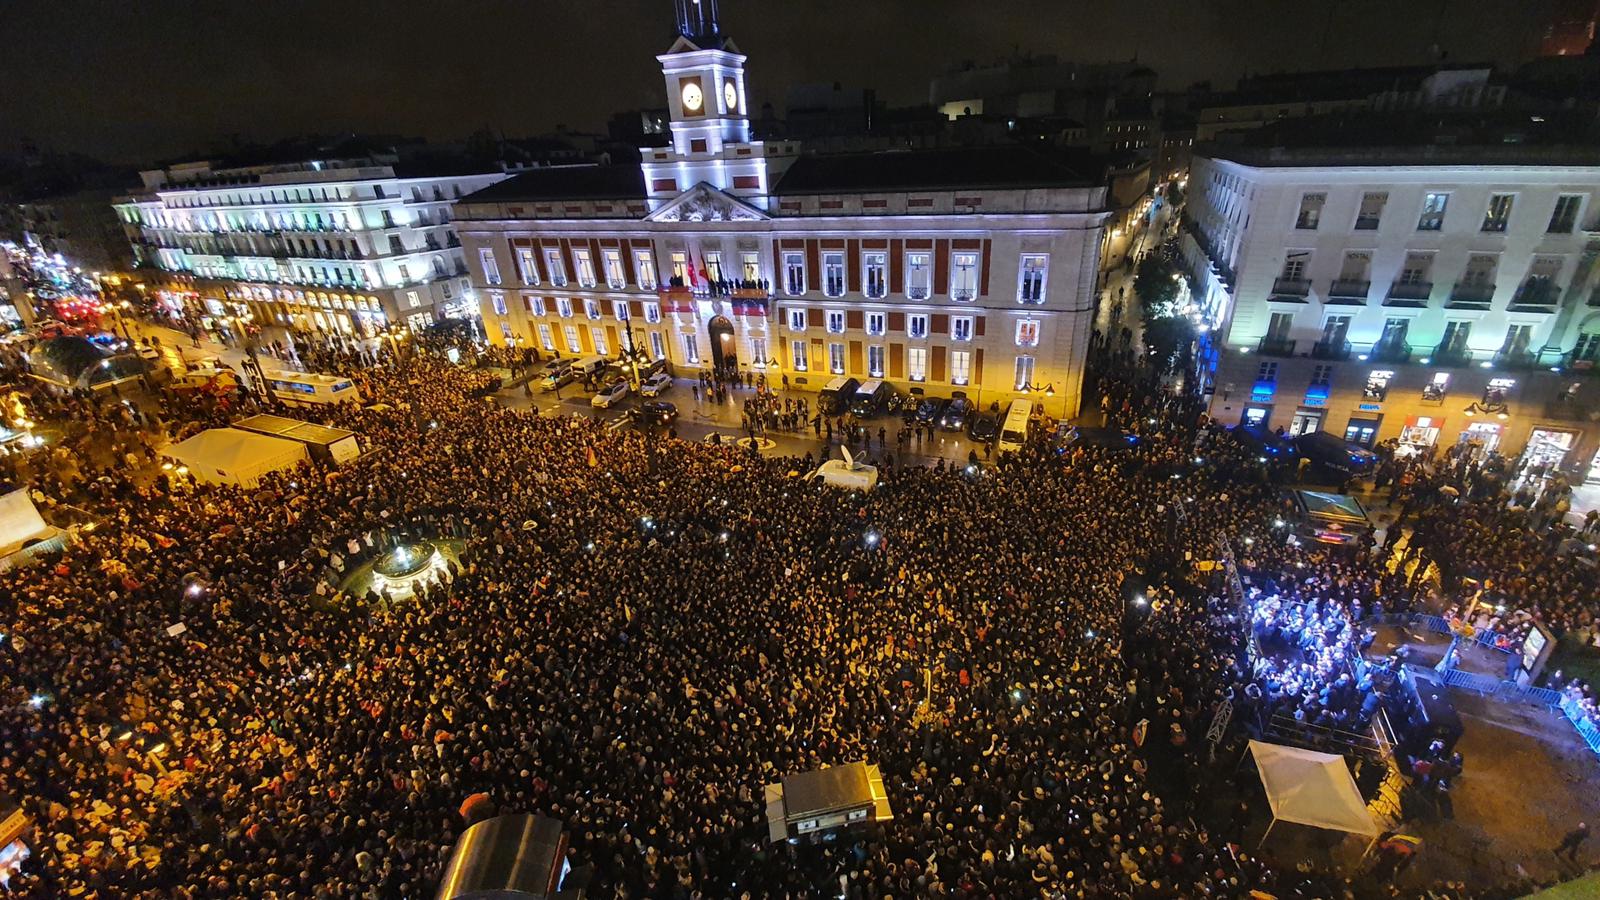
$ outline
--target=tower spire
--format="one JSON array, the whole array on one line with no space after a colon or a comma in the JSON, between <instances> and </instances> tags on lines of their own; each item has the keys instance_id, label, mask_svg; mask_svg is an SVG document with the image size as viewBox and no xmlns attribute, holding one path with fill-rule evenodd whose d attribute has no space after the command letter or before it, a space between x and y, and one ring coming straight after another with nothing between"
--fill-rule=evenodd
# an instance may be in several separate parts
<instances>
[{"instance_id":1,"label":"tower spire","mask_svg":"<svg viewBox=\"0 0 1600 900\"><path fill-rule=\"evenodd\" d=\"M717 7L717 0L675 0L677 26L678 34L698 43L704 41L714 42L721 39Z\"/></svg>"}]
</instances>

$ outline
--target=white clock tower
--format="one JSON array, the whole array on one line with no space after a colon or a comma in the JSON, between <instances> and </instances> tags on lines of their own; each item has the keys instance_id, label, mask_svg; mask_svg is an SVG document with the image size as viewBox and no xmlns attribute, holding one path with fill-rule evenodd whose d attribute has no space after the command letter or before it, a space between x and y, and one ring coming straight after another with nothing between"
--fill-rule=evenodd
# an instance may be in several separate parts
<instances>
[{"instance_id":1,"label":"white clock tower","mask_svg":"<svg viewBox=\"0 0 1600 900\"><path fill-rule=\"evenodd\" d=\"M641 155L650 206L652 211L702 182L766 210L770 186L792 160L797 147L790 141L777 148L751 139L744 68L746 57L721 32L716 0L675 0L677 36L669 51L657 57L662 66L671 119L672 146L668 149L644 148Z\"/></svg>"}]
</instances>

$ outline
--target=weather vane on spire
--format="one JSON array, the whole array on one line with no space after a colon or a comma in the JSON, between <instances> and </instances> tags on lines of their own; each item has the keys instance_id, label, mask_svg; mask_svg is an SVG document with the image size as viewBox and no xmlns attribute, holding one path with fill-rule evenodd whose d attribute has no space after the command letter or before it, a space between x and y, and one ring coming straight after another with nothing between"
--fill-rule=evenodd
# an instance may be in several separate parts
<instances>
[{"instance_id":1,"label":"weather vane on spire","mask_svg":"<svg viewBox=\"0 0 1600 900\"><path fill-rule=\"evenodd\" d=\"M720 28L718 19L717 0L675 0L678 32L682 36L696 41L707 38L720 38Z\"/></svg>"}]
</instances>

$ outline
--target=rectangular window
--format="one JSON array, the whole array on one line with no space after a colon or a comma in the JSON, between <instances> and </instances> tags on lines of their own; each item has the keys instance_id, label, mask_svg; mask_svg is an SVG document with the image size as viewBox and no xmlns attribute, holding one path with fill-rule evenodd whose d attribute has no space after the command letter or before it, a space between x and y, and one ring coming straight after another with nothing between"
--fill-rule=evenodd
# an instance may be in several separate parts
<instances>
[{"instance_id":1,"label":"rectangular window","mask_svg":"<svg viewBox=\"0 0 1600 900\"><path fill-rule=\"evenodd\" d=\"M652 358L656 360L666 359L666 355L663 336L659 331L649 331L649 336Z\"/></svg>"},{"instance_id":2,"label":"rectangular window","mask_svg":"<svg viewBox=\"0 0 1600 900\"><path fill-rule=\"evenodd\" d=\"M407 303L408 307L413 308L420 306L420 302L419 293L416 291L407 291L406 294Z\"/></svg>"},{"instance_id":3,"label":"rectangular window","mask_svg":"<svg viewBox=\"0 0 1600 900\"><path fill-rule=\"evenodd\" d=\"M805 267L804 254L799 252L786 252L783 257L784 261L784 284L786 293L792 296L802 296L806 291Z\"/></svg>"},{"instance_id":4,"label":"rectangular window","mask_svg":"<svg viewBox=\"0 0 1600 900\"><path fill-rule=\"evenodd\" d=\"M1306 268L1310 258L1310 253L1306 251L1290 251L1286 259L1279 279L1286 282L1299 282L1305 278Z\"/></svg>"},{"instance_id":5,"label":"rectangular window","mask_svg":"<svg viewBox=\"0 0 1600 900\"><path fill-rule=\"evenodd\" d=\"M630 316L627 301L619 301L611 302L611 307L614 317L620 321L626 321Z\"/></svg>"},{"instance_id":6,"label":"rectangular window","mask_svg":"<svg viewBox=\"0 0 1600 900\"><path fill-rule=\"evenodd\" d=\"M604 249L603 253L605 270L608 286L614 290L623 289L626 285L626 279L621 249Z\"/></svg>"},{"instance_id":7,"label":"rectangular window","mask_svg":"<svg viewBox=\"0 0 1600 900\"><path fill-rule=\"evenodd\" d=\"M609 355L609 350L604 329L600 326L591 326L590 331L595 354L604 357Z\"/></svg>"},{"instance_id":8,"label":"rectangular window","mask_svg":"<svg viewBox=\"0 0 1600 900\"><path fill-rule=\"evenodd\" d=\"M550 275L551 283L556 286L565 286L567 282L567 277L559 248L546 248L544 252L547 269Z\"/></svg>"},{"instance_id":9,"label":"rectangular window","mask_svg":"<svg viewBox=\"0 0 1600 900\"><path fill-rule=\"evenodd\" d=\"M845 371L845 345L842 343L829 343L830 371L834 374L843 374Z\"/></svg>"},{"instance_id":10,"label":"rectangular window","mask_svg":"<svg viewBox=\"0 0 1600 900\"><path fill-rule=\"evenodd\" d=\"M835 334L839 334L844 332L846 327L846 314L842 311L838 311L830 310L826 312L826 329L828 333Z\"/></svg>"},{"instance_id":11,"label":"rectangular window","mask_svg":"<svg viewBox=\"0 0 1600 900\"><path fill-rule=\"evenodd\" d=\"M868 372L871 377L880 378L884 377L884 347L880 345L869 345L867 349L868 355Z\"/></svg>"},{"instance_id":12,"label":"rectangular window","mask_svg":"<svg viewBox=\"0 0 1600 900\"><path fill-rule=\"evenodd\" d=\"M1032 385L1034 372L1034 357L1030 356L1020 355L1016 357L1014 386L1018 390L1023 390Z\"/></svg>"},{"instance_id":13,"label":"rectangular window","mask_svg":"<svg viewBox=\"0 0 1600 900\"><path fill-rule=\"evenodd\" d=\"M1435 192L1428 192L1425 197L1417 228L1420 231L1438 231L1442 229L1449 197L1449 193Z\"/></svg>"},{"instance_id":14,"label":"rectangular window","mask_svg":"<svg viewBox=\"0 0 1600 900\"><path fill-rule=\"evenodd\" d=\"M804 332L807 327L807 311L802 308L791 308L787 310L788 320L788 326L791 331Z\"/></svg>"},{"instance_id":15,"label":"rectangular window","mask_svg":"<svg viewBox=\"0 0 1600 900\"><path fill-rule=\"evenodd\" d=\"M1016 336L1016 345L1023 347L1033 347L1039 344L1040 322L1037 320L1025 319L1017 321Z\"/></svg>"},{"instance_id":16,"label":"rectangular window","mask_svg":"<svg viewBox=\"0 0 1600 900\"><path fill-rule=\"evenodd\" d=\"M507 310L504 295L499 292L491 292L491 301L494 312L498 315L503 316L507 315Z\"/></svg>"},{"instance_id":17,"label":"rectangular window","mask_svg":"<svg viewBox=\"0 0 1600 900\"><path fill-rule=\"evenodd\" d=\"M1354 226L1355 230L1378 230L1382 214L1387 201L1387 192L1367 192L1363 194Z\"/></svg>"},{"instance_id":18,"label":"rectangular window","mask_svg":"<svg viewBox=\"0 0 1600 900\"><path fill-rule=\"evenodd\" d=\"M746 282L753 285L762 279L758 251L741 251L741 277Z\"/></svg>"},{"instance_id":19,"label":"rectangular window","mask_svg":"<svg viewBox=\"0 0 1600 900\"><path fill-rule=\"evenodd\" d=\"M1314 367L1310 382L1313 385L1320 385L1325 387L1330 385L1334 366L1327 364L1319 364Z\"/></svg>"},{"instance_id":20,"label":"rectangular window","mask_svg":"<svg viewBox=\"0 0 1600 900\"><path fill-rule=\"evenodd\" d=\"M802 339L791 341L791 369L800 372L808 371L808 342Z\"/></svg>"},{"instance_id":21,"label":"rectangular window","mask_svg":"<svg viewBox=\"0 0 1600 900\"><path fill-rule=\"evenodd\" d=\"M1488 287L1492 288L1497 267L1498 257L1490 254L1474 254L1469 257L1467 266L1462 277L1462 285L1474 287Z\"/></svg>"},{"instance_id":22,"label":"rectangular window","mask_svg":"<svg viewBox=\"0 0 1600 900\"><path fill-rule=\"evenodd\" d=\"M1490 197L1481 229L1484 232L1501 233L1506 232L1513 204L1514 196L1510 194L1495 194Z\"/></svg>"},{"instance_id":23,"label":"rectangular window","mask_svg":"<svg viewBox=\"0 0 1600 900\"><path fill-rule=\"evenodd\" d=\"M572 318L572 309L571 300L567 298L557 298L556 302L558 315L563 318Z\"/></svg>"},{"instance_id":24,"label":"rectangular window","mask_svg":"<svg viewBox=\"0 0 1600 900\"><path fill-rule=\"evenodd\" d=\"M581 346L578 329L575 325L567 325L563 327L568 351L571 353L576 354L581 352Z\"/></svg>"},{"instance_id":25,"label":"rectangular window","mask_svg":"<svg viewBox=\"0 0 1600 900\"><path fill-rule=\"evenodd\" d=\"M875 299L885 297L887 290L887 253L873 251L863 253L863 291L867 297Z\"/></svg>"},{"instance_id":26,"label":"rectangular window","mask_svg":"<svg viewBox=\"0 0 1600 900\"><path fill-rule=\"evenodd\" d=\"M658 324L661 320L661 314L660 303L651 301L644 304L645 321L650 324Z\"/></svg>"},{"instance_id":27,"label":"rectangular window","mask_svg":"<svg viewBox=\"0 0 1600 900\"><path fill-rule=\"evenodd\" d=\"M916 339L922 339L927 337L928 329L928 317L924 314L912 314L907 316L907 333L909 337Z\"/></svg>"},{"instance_id":28,"label":"rectangular window","mask_svg":"<svg viewBox=\"0 0 1600 900\"><path fill-rule=\"evenodd\" d=\"M926 381L927 375L926 367L927 353L926 348L918 347L912 347L907 349L908 371L908 376L911 381L918 382ZM954 355L959 355L959 351Z\"/></svg>"},{"instance_id":29,"label":"rectangular window","mask_svg":"<svg viewBox=\"0 0 1600 900\"><path fill-rule=\"evenodd\" d=\"M720 282L724 280L720 251L704 251L703 256L703 264L705 273L711 282Z\"/></svg>"},{"instance_id":30,"label":"rectangular window","mask_svg":"<svg viewBox=\"0 0 1600 900\"><path fill-rule=\"evenodd\" d=\"M529 248L519 248L517 254L519 277L524 285L538 285L540 281L537 265L533 250Z\"/></svg>"},{"instance_id":31,"label":"rectangular window","mask_svg":"<svg viewBox=\"0 0 1600 900\"><path fill-rule=\"evenodd\" d=\"M950 382L955 385L970 385L971 369L971 352L964 350L952 350L950 354Z\"/></svg>"},{"instance_id":32,"label":"rectangular window","mask_svg":"<svg viewBox=\"0 0 1600 900\"><path fill-rule=\"evenodd\" d=\"M1547 228L1547 233L1572 233L1575 227L1582 200L1582 195L1562 195L1557 198L1556 204Z\"/></svg>"},{"instance_id":33,"label":"rectangular window","mask_svg":"<svg viewBox=\"0 0 1600 900\"><path fill-rule=\"evenodd\" d=\"M634 256L638 282L641 288L645 290L654 290L657 284L655 267L652 250L635 250Z\"/></svg>"},{"instance_id":34,"label":"rectangular window","mask_svg":"<svg viewBox=\"0 0 1600 900\"><path fill-rule=\"evenodd\" d=\"M1258 365L1257 381L1275 382L1279 364L1276 362L1263 362Z\"/></svg>"},{"instance_id":35,"label":"rectangular window","mask_svg":"<svg viewBox=\"0 0 1600 900\"><path fill-rule=\"evenodd\" d=\"M596 287L597 281L594 262L588 249L577 249L573 251L579 286L586 288Z\"/></svg>"},{"instance_id":36,"label":"rectangular window","mask_svg":"<svg viewBox=\"0 0 1600 900\"><path fill-rule=\"evenodd\" d=\"M825 294L830 297L838 297L843 296L845 289L845 268L844 255L840 253L824 253L823 258L823 277Z\"/></svg>"},{"instance_id":37,"label":"rectangular window","mask_svg":"<svg viewBox=\"0 0 1600 900\"><path fill-rule=\"evenodd\" d=\"M973 318L969 316L955 316L950 318L952 340L959 341L971 341L973 334Z\"/></svg>"},{"instance_id":38,"label":"rectangular window","mask_svg":"<svg viewBox=\"0 0 1600 900\"><path fill-rule=\"evenodd\" d=\"M1433 253L1408 253L1399 276L1398 283L1405 285L1417 285L1429 282Z\"/></svg>"},{"instance_id":39,"label":"rectangular window","mask_svg":"<svg viewBox=\"0 0 1600 900\"><path fill-rule=\"evenodd\" d=\"M869 335L878 336L885 334L886 329L885 325L886 319L885 313L872 313L870 312L866 314L866 330Z\"/></svg>"},{"instance_id":40,"label":"rectangular window","mask_svg":"<svg viewBox=\"0 0 1600 900\"><path fill-rule=\"evenodd\" d=\"M767 352L767 342L765 338L751 337L750 343L752 358L752 365L761 368L766 368L769 362L769 358Z\"/></svg>"},{"instance_id":41,"label":"rectangular window","mask_svg":"<svg viewBox=\"0 0 1600 900\"><path fill-rule=\"evenodd\" d=\"M906 254L906 295L909 299L922 300L930 297L931 271L931 255L925 252L915 252Z\"/></svg>"},{"instance_id":42,"label":"rectangular window","mask_svg":"<svg viewBox=\"0 0 1600 900\"><path fill-rule=\"evenodd\" d=\"M545 323L538 323L537 328L539 337L542 348L548 352L553 352L556 350L553 335L553 331L550 325Z\"/></svg>"},{"instance_id":43,"label":"rectangular window","mask_svg":"<svg viewBox=\"0 0 1600 900\"><path fill-rule=\"evenodd\" d=\"M1301 230L1316 230L1319 224L1322 211L1326 201L1326 193L1306 193L1302 197L1297 215L1295 228Z\"/></svg>"},{"instance_id":44,"label":"rectangular window","mask_svg":"<svg viewBox=\"0 0 1600 900\"><path fill-rule=\"evenodd\" d=\"M1021 257L1020 265L1018 298L1021 303L1044 303L1048 257L1040 254L1029 254Z\"/></svg>"},{"instance_id":45,"label":"rectangular window","mask_svg":"<svg viewBox=\"0 0 1600 900\"><path fill-rule=\"evenodd\" d=\"M687 253L683 251L675 251L670 253L669 259L672 273L672 285L677 286L685 286L690 284L689 271L689 265Z\"/></svg>"},{"instance_id":46,"label":"rectangular window","mask_svg":"<svg viewBox=\"0 0 1600 900\"><path fill-rule=\"evenodd\" d=\"M403 263L398 265L398 272L400 283L403 284L410 283L411 279L408 266Z\"/></svg>"},{"instance_id":47,"label":"rectangular window","mask_svg":"<svg viewBox=\"0 0 1600 900\"><path fill-rule=\"evenodd\" d=\"M1512 302L1519 305L1554 306L1558 301L1556 284L1563 264L1562 257L1552 256L1537 256L1532 261L1527 277L1518 290Z\"/></svg>"},{"instance_id":48,"label":"rectangular window","mask_svg":"<svg viewBox=\"0 0 1600 900\"><path fill-rule=\"evenodd\" d=\"M682 334L686 360L692 364L697 364L701 361L698 352L697 336L692 334Z\"/></svg>"},{"instance_id":49,"label":"rectangular window","mask_svg":"<svg viewBox=\"0 0 1600 900\"><path fill-rule=\"evenodd\" d=\"M601 318L601 312L599 304L596 300L590 299L583 300L586 318L593 320L597 320Z\"/></svg>"},{"instance_id":50,"label":"rectangular window","mask_svg":"<svg viewBox=\"0 0 1600 900\"><path fill-rule=\"evenodd\" d=\"M950 295L953 300L965 302L973 300L976 294L978 271L978 257L976 253L966 252L957 252L952 254L952 263Z\"/></svg>"}]
</instances>

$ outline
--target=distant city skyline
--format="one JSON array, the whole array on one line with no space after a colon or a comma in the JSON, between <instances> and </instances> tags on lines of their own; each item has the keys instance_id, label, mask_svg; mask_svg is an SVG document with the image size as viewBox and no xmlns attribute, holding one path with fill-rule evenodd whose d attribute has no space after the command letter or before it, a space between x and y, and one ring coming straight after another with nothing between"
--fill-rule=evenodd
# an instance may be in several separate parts
<instances>
[{"instance_id":1,"label":"distant city skyline","mask_svg":"<svg viewBox=\"0 0 1600 900\"><path fill-rule=\"evenodd\" d=\"M267 5L226 0L161 0L149 5L12 0L0 9L0 27L17 36L0 59L0 152L15 151L24 138L47 150L87 153L115 163L141 162L206 149L231 138L264 142L305 133L395 133L449 141L486 126L514 137L568 128L599 132L613 112L665 104L654 57L672 42L672 6L668 0L554 0L543 4L465 0L446 6L414 0L336 4L286 0ZM1137 58L1157 71L1165 90L1207 79L1225 89L1244 73L1429 62L1435 45L1453 60L1513 64L1536 51L1548 10L1540 4L1508 5L1490 0L1426 0L1418 5L1361 0L1320 7L1312 14L1285 0L1161 0L1140 4L1007 0L999 7L945 0L808 1L724 0L723 28L748 56L753 107L771 101L782 113L785 91L792 85L820 82L872 88L892 106L924 103L930 78L965 60L990 64L1017 52L1089 62Z\"/></svg>"}]
</instances>

